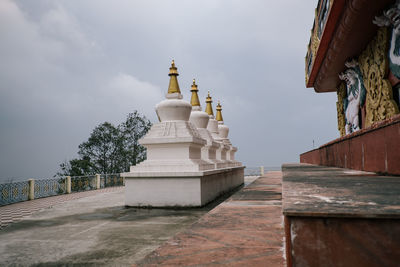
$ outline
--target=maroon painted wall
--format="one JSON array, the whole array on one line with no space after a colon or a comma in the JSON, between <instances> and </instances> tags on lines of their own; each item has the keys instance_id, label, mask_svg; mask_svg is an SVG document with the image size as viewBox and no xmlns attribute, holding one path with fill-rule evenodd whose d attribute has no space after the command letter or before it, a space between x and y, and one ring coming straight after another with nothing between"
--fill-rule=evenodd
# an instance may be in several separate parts
<instances>
[{"instance_id":1,"label":"maroon painted wall","mask_svg":"<svg viewBox=\"0 0 400 267\"><path fill-rule=\"evenodd\" d=\"M372 219L350 218L323 218L319 217L315 218L307 217L285 217L285 229L291 229L286 233L287 266L333 266L331 267L344 266L360 267L369 266L399 266L400 257L399 244L400 227L399 220L393 219Z\"/></svg>"},{"instance_id":2,"label":"maroon painted wall","mask_svg":"<svg viewBox=\"0 0 400 267\"><path fill-rule=\"evenodd\" d=\"M400 175L400 114L386 120L375 124L369 127L356 132L337 139L318 148L304 153L300 155L300 162L326 166L340 167L394 175Z\"/></svg>"}]
</instances>

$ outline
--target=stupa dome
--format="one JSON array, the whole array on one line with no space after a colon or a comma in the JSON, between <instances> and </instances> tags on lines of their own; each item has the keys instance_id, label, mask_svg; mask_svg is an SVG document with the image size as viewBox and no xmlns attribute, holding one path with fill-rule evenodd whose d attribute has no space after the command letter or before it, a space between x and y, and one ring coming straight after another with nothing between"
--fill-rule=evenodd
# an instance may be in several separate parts
<instances>
[{"instance_id":1,"label":"stupa dome","mask_svg":"<svg viewBox=\"0 0 400 267\"><path fill-rule=\"evenodd\" d=\"M177 79L178 74L177 69L173 60L171 65L169 74L170 78L170 81L167 95L165 100L161 101L160 103L156 105L156 112L160 121L162 122L167 121L188 121L189 119L192 108L191 104L186 101L182 100L182 96Z\"/></svg>"},{"instance_id":2,"label":"stupa dome","mask_svg":"<svg viewBox=\"0 0 400 267\"><path fill-rule=\"evenodd\" d=\"M209 121L209 117L207 113L202 111L198 96L198 91L197 87L198 87L195 82L195 79L193 79L193 83L191 89L192 94L191 99L192 111L190 115L190 122L191 122L198 128L207 128L208 123Z\"/></svg>"}]
</instances>

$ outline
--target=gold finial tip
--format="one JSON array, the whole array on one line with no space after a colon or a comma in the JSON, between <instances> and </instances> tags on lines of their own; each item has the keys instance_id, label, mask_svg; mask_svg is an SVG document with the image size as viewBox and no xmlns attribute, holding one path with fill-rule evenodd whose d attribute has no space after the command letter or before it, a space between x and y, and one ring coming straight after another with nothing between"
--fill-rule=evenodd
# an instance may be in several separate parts
<instances>
[{"instance_id":1,"label":"gold finial tip","mask_svg":"<svg viewBox=\"0 0 400 267\"><path fill-rule=\"evenodd\" d=\"M198 92L198 87L195 83L195 79L193 79L193 83L191 87L191 90L190 91L192 92L191 101L191 105L194 106L200 106L200 103L197 92Z\"/></svg>"},{"instance_id":2,"label":"gold finial tip","mask_svg":"<svg viewBox=\"0 0 400 267\"><path fill-rule=\"evenodd\" d=\"M223 121L222 114L222 108L220 104L220 102L218 99L218 103L216 107L217 112L216 119L218 121Z\"/></svg>"},{"instance_id":3,"label":"gold finial tip","mask_svg":"<svg viewBox=\"0 0 400 267\"><path fill-rule=\"evenodd\" d=\"M213 112L212 105L211 103L213 102L211 96L210 97L210 92L208 89L208 97L207 95L206 100L205 102L207 103L205 111L208 115L212 116L214 115Z\"/></svg>"},{"instance_id":4,"label":"gold finial tip","mask_svg":"<svg viewBox=\"0 0 400 267\"><path fill-rule=\"evenodd\" d=\"M170 70L168 75L170 76L174 75L178 76L179 75L177 70L177 66L176 68L175 63L173 59L172 62L170 69L169 67L169 71Z\"/></svg>"},{"instance_id":5,"label":"gold finial tip","mask_svg":"<svg viewBox=\"0 0 400 267\"><path fill-rule=\"evenodd\" d=\"M180 93L180 90L177 78L178 74L177 68L175 65L175 63L173 59L172 62L170 69L169 67L169 72L168 76L170 76L170 81L168 89L168 94L177 93L181 94Z\"/></svg>"},{"instance_id":6,"label":"gold finial tip","mask_svg":"<svg viewBox=\"0 0 400 267\"><path fill-rule=\"evenodd\" d=\"M198 91L197 87L198 89L198 87L195 82L195 79L193 79L193 83L191 87L191 89L192 93L194 91Z\"/></svg>"}]
</instances>

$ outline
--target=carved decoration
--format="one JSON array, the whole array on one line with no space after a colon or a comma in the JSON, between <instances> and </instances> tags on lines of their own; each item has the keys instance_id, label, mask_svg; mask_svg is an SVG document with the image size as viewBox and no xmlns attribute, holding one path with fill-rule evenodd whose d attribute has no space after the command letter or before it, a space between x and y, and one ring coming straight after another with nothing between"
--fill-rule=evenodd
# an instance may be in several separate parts
<instances>
[{"instance_id":1,"label":"carved decoration","mask_svg":"<svg viewBox=\"0 0 400 267\"><path fill-rule=\"evenodd\" d=\"M305 59L305 65L306 83L307 85L309 77L310 71L310 70L314 63L315 57L317 51L319 46L320 40L318 37L318 26L319 24L317 20L318 18L318 9L315 9L315 17L313 27L311 31L311 35L310 42L308 46L308 50L307 55Z\"/></svg>"},{"instance_id":2,"label":"carved decoration","mask_svg":"<svg viewBox=\"0 0 400 267\"><path fill-rule=\"evenodd\" d=\"M321 5L319 8L318 23L318 37L321 38L327 19L328 15L330 10L331 4L329 0L322 0ZM332 0L331 2L333 2Z\"/></svg>"},{"instance_id":3,"label":"carved decoration","mask_svg":"<svg viewBox=\"0 0 400 267\"><path fill-rule=\"evenodd\" d=\"M318 27L317 24L313 32L312 37L311 46L311 50L313 57L313 61L314 61L316 53L317 53L317 50L319 46L320 40L318 37L318 31L317 29Z\"/></svg>"},{"instance_id":4,"label":"carved decoration","mask_svg":"<svg viewBox=\"0 0 400 267\"><path fill-rule=\"evenodd\" d=\"M344 136L346 134L345 131L345 123L346 125L344 110L344 100L346 97L346 87L344 83L341 83L338 88L337 90L337 94L338 100L336 104L337 109L338 129L340 133L340 136Z\"/></svg>"},{"instance_id":5,"label":"carved decoration","mask_svg":"<svg viewBox=\"0 0 400 267\"><path fill-rule=\"evenodd\" d=\"M360 69L359 65L357 61L353 59L354 60L344 63L347 68L344 72L339 74L339 79L346 81L346 96L343 100L345 119L345 133L349 134L360 129L360 124L359 117L360 109L364 106L365 102L366 88L365 90L363 76Z\"/></svg>"},{"instance_id":6,"label":"carved decoration","mask_svg":"<svg viewBox=\"0 0 400 267\"><path fill-rule=\"evenodd\" d=\"M364 84L367 90L366 105L366 118L365 125L369 126L374 123L391 117L399 112L397 105L393 99L392 87L388 79L386 79L388 70L388 60L387 56L388 46L388 36L389 36L387 27L383 27L378 30L377 34L360 56L359 59L360 68L364 78Z\"/></svg>"},{"instance_id":7,"label":"carved decoration","mask_svg":"<svg viewBox=\"0 0 400 267\"><path fill-rule=\"evenodd\" d=\"M313 27L311 31L311 35L307 53L305 61L305 76L306 84L308 84L309 76L314 63L323 33L326 23L327 23L329 14L333 4L334 0L320 0L317 7L315 10L315 17Z\"/></svg>"},{"instance_id":8,"label":"carved decoration","mask_svg":"<svg viewBox=\"0 0 400 267\"><path fill-rule=\"evenodd\" d=\"M400 0L397 0L395 4L383 12L383 16L375 17L373 23L381 27L390 27L391 31L391 35L389 49L389 65L392 72L397 78L400 78Z\"/></svg>"}]
</instances>

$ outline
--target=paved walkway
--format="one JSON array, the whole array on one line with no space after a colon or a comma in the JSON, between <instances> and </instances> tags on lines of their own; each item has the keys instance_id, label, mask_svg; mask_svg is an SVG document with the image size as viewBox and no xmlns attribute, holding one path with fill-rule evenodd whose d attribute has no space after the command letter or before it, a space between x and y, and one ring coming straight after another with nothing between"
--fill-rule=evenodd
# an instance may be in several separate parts
<instances>
[{"instance_id":1,"label":"paved walkway","mask_svg":"<svg viewBox=\"0 0 400 267\"><path fill-rule=\"evenodd\" d=\"M25 217L43 209L50 208L58 204L71 200L78 199L108 192L123 192L124 187L110 187L102 189L61 195L50 197L21 202L0 207L0 230L12 223L19 221Z\"/></svg>"},{"instance_id":2,"label":"paved walkway","mask_svg":"<svg viewBox=\"0 0 400 267\"><path fill-rule=\"evenodd\" d=\"M4 228L12 223L17 222L24 218L34 213L43 209L50 208L58 204L60 204L70 200L73 200L104 193L111 192L124 192L124 187L122 186L120 187L110 187L98 190L94 190L61 195L37 199L30 201L26 201L8 205L4 206L0 206L0 230ZM251 183L259 177L255 176L247 176L245 180L245 186Z\"/></svg>"},{"instance_id":3,"label":"paved walkway","mask_svg":"<svg viewBox=\"0 0 400 267\"><path fill-rule=\"evenodd\" d=\"M175 210L171 209L147 209L125 208L123 187L119 189L112 192L97 191L92 195L55 204L53 197L46 199L53 207L37 211L17 222L9 225L0 231L0 266L128 266L139 261L175 235L192 224L215 206L207 206L203 208L186 210L182 209ZM70 195L74 197L79 197L75 194Z\"/></svg>"},{"instance_id":4,"label":"paved walkway","mask_svg":"<svg viewBox=\"0 0 400 267\"><path fill-rule=\"evenodd\" d=\"M284 235L282 217L281 190L282 172L269 172L235 194L230 198L205 215L189 228L176 235L159 248L147 256L136 265L141 266L205 266L209 265L238 266L284 266Z\"/></svg>"},{"instance_id":5,"label":"paved walkway","mask_svg":"<svg viewBox=\"0 0 400 267\"><path fill-rule=\"evenodd\" d=\"M0 207L1 223L4 229L0 230L0 266L29 266L36 264L43 265L128 266L135 263L140 266L204 266L212 264L235 266L283 266L283 235L281 203L281 172L271 172L260 178L246 177L245 182L246 186L226 200L220 200L200 209L178 210L166 209L137 209L124 207L123 187L116 187L39 199Z\"/></svg>"}]
</instances>

